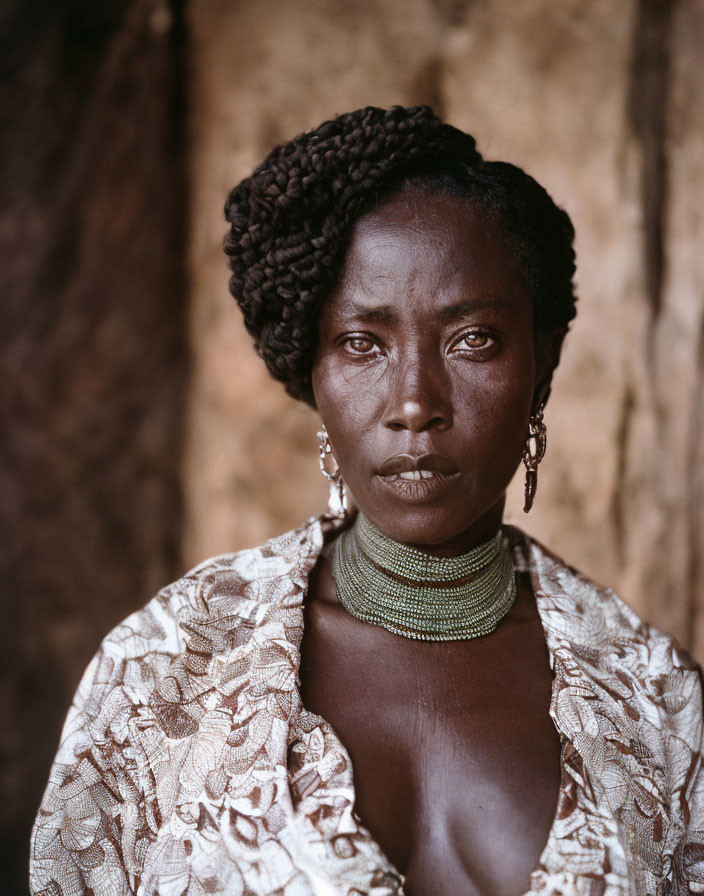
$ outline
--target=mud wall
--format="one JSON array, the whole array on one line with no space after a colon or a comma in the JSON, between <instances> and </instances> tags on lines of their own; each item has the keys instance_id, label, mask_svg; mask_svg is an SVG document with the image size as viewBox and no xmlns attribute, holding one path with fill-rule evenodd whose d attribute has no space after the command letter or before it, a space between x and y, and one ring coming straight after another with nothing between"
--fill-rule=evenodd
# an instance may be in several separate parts
<instances>
[{"instance_id":1,"label":"mud wall","mask_svg":"<svg viewBox=\"0 0 704 896\"><path fill-rule=\"evenodd\" d=\"M289 5L278 0L234 4L216 0L192 0L188 15L192 51L191 108L193 209L189 260L192 282L191 331L194 354L185 466L185 553L193 561L219 550L257 542L319 510L325 497L315 458L315 416L286 398L255 357L228 292L220 247L223 231L221 206L228 189L275 143L340 112L366 105L429 103L451 122L474 134L485 156L513 161L534 174L572 215L577 229L579 316L568 339L546 416L550 440L535 508L528 519L521 511L521 481L513 488L508 516L592 576L613 585L633 607L704 656L704 527L702 521L704 490L704 255L697 250L704 237L700 198L704 189L704 88L697 62L704 44L704 3L619 0L514 3L501 0L361 0L355 4L334 0Z\"/></svg>"},{"instance_id":2,"label":"mud wall","mask_svg":"<svg viewBox=\"0 0 704 896\"><path fill-rule=\"evenodd\" d=\"M183 106L179 96L177 19L166 3L77 0L25 3L4 3L1 20L0 139L0 293L2 300L0 335L0 556L2 604L2 686L0 690L0 797L3 809L0 825L0 893L25 893L29 827L39 803L64 718L80 676L103 635L181 569L180 452L187 365L184 262L185 192L181 165Z\"/></svg>"},{"instance_id":3,"label":"mud wall","mask_svg":"<svg viewBox=\"0 0 704 896\"><path fill-rule=\"evenodd\" d=\"M254 354L225 284L222 206L226 193L276 143L337 113L369 104L428 103L449 120L473 133L486 157L512 160L536 175L571 213L578 231L580 308L548 406L549 447L534 512L523 517L520 481L512 491L509 516L592 576L613 585L643 616L673 632L704 660L704 221L704 89L699 62L704 41L704 0L528 0L308 0L220 0L101 2L85 0L12 0L0 15L0 131L1 350L0 554L5 638L0 737L4 893L24 892L27 837L72 692L101 636L163 584L205 556L260 542L324 508L326 490L317 468L315 414L285 397Z\"/></svg>"}]
</instances>

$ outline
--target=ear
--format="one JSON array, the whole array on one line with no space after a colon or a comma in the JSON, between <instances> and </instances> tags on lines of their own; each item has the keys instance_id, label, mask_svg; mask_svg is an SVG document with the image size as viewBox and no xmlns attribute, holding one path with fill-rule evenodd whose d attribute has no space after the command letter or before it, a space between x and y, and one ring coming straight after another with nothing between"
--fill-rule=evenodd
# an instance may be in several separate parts
<instances>
[{"instance_id":1,"label":"ear","mask_svg":"<svg viewBox=\"0 0 704 896\"><path fill-rule=\"evenodd\" d=\"M550 394L552 377L554 371L559 363L564 338L567 332L567 327L559 327L538 335L535 342L536 360L536 374L531 413L535 414L542 405L546 404Z\"/></svg>"}]
</instances>

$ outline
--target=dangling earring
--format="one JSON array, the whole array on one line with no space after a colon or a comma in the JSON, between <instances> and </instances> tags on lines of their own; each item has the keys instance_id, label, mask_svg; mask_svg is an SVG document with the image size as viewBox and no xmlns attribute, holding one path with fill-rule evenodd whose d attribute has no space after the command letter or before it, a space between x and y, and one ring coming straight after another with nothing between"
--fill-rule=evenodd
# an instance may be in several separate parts
<instances>
[{"instance_id":1,"label":"dangling earring","mask_svg":"<svg viewBox=\"0 0 704 896\"><path fill-rule=\"evenodd\" d=\"M327 471L325 464L328 458L335 460L327 431L324 425L318 433L319 445L319 460L321 472L329 481L329 491L328 508L330 513L335 516L344 518L347 513L347 501L340 469L336 462L333 473Z\"/></svg>"},{"instance_id":2,"label":"dangling earring","mask_svg":"<svg viewBox=\"0 0 704 896\"><path fill-rule=\"evenodd\" d=\"M544 402L542 403L536 413L529 418L529 431L523 451L522 457L526 470L524 512L528 513L532 507L537 488L537 469L545 454L546 446L546 427L543 421Z\"/></svg>"}]
</instances>

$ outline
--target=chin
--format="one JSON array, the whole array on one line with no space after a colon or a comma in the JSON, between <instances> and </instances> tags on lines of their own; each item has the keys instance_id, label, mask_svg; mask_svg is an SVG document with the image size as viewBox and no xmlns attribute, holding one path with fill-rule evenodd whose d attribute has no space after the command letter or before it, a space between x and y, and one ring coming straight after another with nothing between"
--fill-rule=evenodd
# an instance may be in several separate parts
<instances>
[{"instance_id":1,"label":"chin","mask_svg":"<svg viewBox=\"0 0 704 896\"><path fill-rule=\"evenodd\" d=\"M464 514L462 519L451 517L441 511L424 508L404 512L377 514L366 514L372 523L390 538L403 543L432 547L451 541L462 535L476 520Z\"/></svg>"},{"instance_id":2,"label":"chin","mask_svg":"<svg viewBox=\"0 0 704 896\"><path fill-rule=\"evenodd\" d=\"M403 543L431 548L454 544L461 553L492 537L501 524L505 499L503 494L497 499L475 503L470 496L465 495L462 501L448 507L446 502L434 505L422 504L414 505L403 502L376 501L368 506L355 500L356 505L372 523L388 537Z\"/></svg>"}]
</instances>

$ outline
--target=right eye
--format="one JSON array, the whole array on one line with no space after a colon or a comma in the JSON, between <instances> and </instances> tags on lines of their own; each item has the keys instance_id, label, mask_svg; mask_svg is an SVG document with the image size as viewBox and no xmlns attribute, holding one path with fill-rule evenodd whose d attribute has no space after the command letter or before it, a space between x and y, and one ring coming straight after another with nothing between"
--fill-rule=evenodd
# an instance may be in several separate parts
<instances>
[{"instance_id":1,"label":"right eye","mask_svg":"<svg viewBox=\"0 0 704 896\"><path fill-rule=\"evenodd\" d=\"M354 336L351 336L344 340L343 346L351 353L358 355L365 355L370 353L376 347L374 342L370 337L363 335L358 335Z\"/></svg>"}]
</instances>

